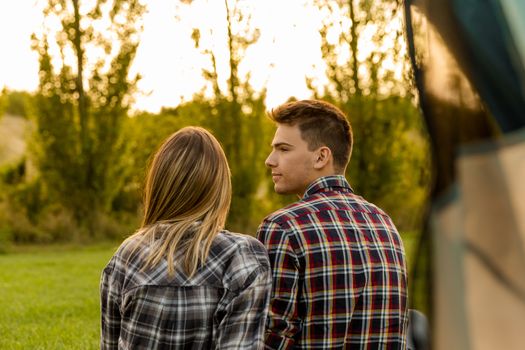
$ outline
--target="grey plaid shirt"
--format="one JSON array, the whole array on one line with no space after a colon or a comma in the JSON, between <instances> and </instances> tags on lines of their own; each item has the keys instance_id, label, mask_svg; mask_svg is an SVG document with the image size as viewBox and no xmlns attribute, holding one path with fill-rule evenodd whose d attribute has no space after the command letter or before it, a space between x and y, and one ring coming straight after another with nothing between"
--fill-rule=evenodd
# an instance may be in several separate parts
<instances>
[{"instance_id":1,"label":"grey plaid shirt","mask_svg":"<svg viewBox=\"0 0 525 350\"><path fill-rule=\"evenodd\" d=\"M249 236L221 231L213 241L206 263L189 279L179 265L175 264L175 275L168 279L166 259L150 270L140 271L143 265L142 254L135 254L129 258L130 242L121 245L102 273L100 288L101 296L101 349L257 349L262 346L264 329L271 288L271 272L266 250L256 239ZM139 251L148 253L149 246L144 245Z\"/></svg>"}]
</instances>

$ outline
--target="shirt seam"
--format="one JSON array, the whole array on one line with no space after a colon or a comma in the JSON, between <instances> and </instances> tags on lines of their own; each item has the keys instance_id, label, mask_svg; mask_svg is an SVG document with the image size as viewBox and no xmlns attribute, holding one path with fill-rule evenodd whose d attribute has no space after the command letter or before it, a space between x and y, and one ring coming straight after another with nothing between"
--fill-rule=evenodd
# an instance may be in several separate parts
<instances>
[{"instance_id":1,"label":"shirt seam","mask_svg":"<svg viewBox=\"0 0 525 350\"><path fill-rule=\"evenodd\" d=\"M304 213L299 215L295 215L291 217L284 215L287 213L293 214L295 209L291 209L282 213L283 219L277 218L269 218L265 220L268 222L277 224L282 227L282 224L286 224L290 221L304 217L310 215L326 211L340 211L354 213L359 213L373 215L378 215L384 218L390 218L386 213L376 212L371 212L359 210L350 210L330 208L331 209L321 209Z\"/></svg>"}]
</instances>

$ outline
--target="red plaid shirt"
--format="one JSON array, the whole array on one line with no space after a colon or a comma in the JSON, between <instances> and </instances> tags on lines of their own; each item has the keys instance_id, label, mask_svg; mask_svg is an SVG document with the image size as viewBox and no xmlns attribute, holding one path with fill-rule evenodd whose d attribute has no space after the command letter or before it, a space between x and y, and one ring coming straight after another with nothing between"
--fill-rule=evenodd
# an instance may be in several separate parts
<instances>
[{"instance_id":1,"label":"red plaid shirt","mask_svg":"<svg viewBox=\"0 0 525 350\"><path fill-rule=\"evenodd\" d=\"M258 238L268 250L273 272L273 290L267 325L265 345L267 349L403 349L407 346L405 337L408 322L407 305L407 279L404 248L400 237L391 219L379 208L354 194L344 176L330 176L317 179L309 186L301 200L268 216L258 229Z\"/></svg>"}]
</instances>

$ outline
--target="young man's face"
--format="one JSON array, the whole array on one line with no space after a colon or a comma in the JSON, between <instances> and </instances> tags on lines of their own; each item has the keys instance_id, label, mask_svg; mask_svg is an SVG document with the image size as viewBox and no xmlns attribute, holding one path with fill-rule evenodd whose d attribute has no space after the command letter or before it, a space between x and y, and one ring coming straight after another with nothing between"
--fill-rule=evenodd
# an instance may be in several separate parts
<instances>
[{"instance_id":1,"label":"young man's face","mask_svg":"<svg viewBox=\"0 0 525 350\"><path fill-rule=\"evenodd\" d=\"M279 124L272 142L273 150L264 163L271 169L271 172L275 191L280 194L294 194L302 196L309 184L316 180L317 174L314 168L314 164L316 157L316 151L308 151L308 145L306 141L302 139L300 131L297 125L292 126L284 124Z\"/></svg>"}]
</instances>

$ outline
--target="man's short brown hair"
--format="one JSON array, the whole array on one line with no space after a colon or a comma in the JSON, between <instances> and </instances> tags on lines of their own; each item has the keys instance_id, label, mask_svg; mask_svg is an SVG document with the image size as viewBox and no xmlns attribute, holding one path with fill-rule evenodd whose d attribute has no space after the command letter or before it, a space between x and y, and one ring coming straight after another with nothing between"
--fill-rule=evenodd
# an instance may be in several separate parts
<instances>
[{"instance_id":1,"label":"man's short brown hair","mask_svg":"<svg viewBox=\"0 0 525 350\"><path fill-rule=\"evenodd\" d=\"M350 124L343 112L338 108L330 103L318 100L302 100L285 103L274 109L269 113L269 117L278 124L298 125L302 138L307 142L309 150L312 151L322 146L330 147L334 160L334 166L337 171L343 171L349 162L352 150L353 140L352 129Z\"/></svg>"}]
</instances>

